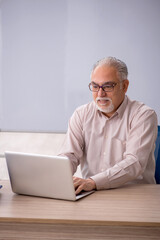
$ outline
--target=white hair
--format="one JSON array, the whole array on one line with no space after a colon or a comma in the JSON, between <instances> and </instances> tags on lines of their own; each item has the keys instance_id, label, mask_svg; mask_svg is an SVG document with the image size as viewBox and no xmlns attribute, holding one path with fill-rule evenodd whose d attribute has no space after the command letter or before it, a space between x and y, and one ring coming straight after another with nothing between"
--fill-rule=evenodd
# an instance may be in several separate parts
<instances>
[{"instance_id":1,"label":"white hair","mask_svg":"<svg viewBox=\"0 0 160 240\"><path fill-rule=\"evenodd\" d=\"M108 58L104 58L96 62L93 67L91 73L91 77L93 73L96 68L100 66L106 65L112 67L114 67L117 71L118 76L120 81L122 81L126 79L127 79L128 75L128 70L126 64L122 61L114 57L106 57Z\"/></svg>"}]
</instances>

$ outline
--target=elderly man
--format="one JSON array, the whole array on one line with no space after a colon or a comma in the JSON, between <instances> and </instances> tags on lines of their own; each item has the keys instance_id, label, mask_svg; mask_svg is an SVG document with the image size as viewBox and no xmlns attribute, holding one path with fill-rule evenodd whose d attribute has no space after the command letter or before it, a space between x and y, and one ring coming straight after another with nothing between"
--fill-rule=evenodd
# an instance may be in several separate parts
<instances>
[{"instance_id":1,"label":"elderly man","mask_svg":"<svg viewBox=\"0 0 160 240\"><path fill-rule=\"evenodd\" d=\"M73 177L75 189L77 194L83 190L88 191L95 189L99 190L104 189L116 188L127 183L155 183L154 175L155 169L155 163L154 154L155 142L157 134L157 117L155 113L152 109L140 102L130 100L126 95L129 83L128 78L128 72L126 64L120 60L112 57L108 57L97 62L94 66L91 75L91 80L89 87L93 95L93 101L76 109L70 120L68 129L64 143L59 154L67 156L71 162L73 175L80 163L83 178Z\"/></svg>"}]
</instances>

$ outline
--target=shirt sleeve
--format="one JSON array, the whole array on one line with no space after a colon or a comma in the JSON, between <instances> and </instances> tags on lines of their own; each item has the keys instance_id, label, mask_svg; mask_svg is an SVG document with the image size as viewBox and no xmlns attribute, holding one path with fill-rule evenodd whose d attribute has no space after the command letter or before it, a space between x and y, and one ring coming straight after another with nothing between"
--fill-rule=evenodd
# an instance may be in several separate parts
<instances>
[{"instance_id":1,"label":"shirt sleeve","mask_svg":"<svg viewBox=\"0 0 160 240\"><path fill-rule=\"evenodd\" d=\"M157 134L157 116L153 110L148 110L142 113L137 112L130 123L130 129L128 138L126 142L126 149L123 155L123 159L117 163L112 167L103 172L97 174L91 177L95 182L98 190L103 189L115 188L120 186L126 183L134 180L138 178L144 171L148 162L149 156L153 151Z\"/></svg>"},{"instance_id":2,"label":"shirt sleeve","mask_svg":"<svg viewBox=\"0 0 160 240\"><path fill-rule=\"evenodd\" d=\"M76 110L73 114L69 121L67 134L66 134L64 142L58 154L58 155L62 155L66 156L70 159L72 168L72 173L74 174L76 171L78 166L83 155L84 142L82 132L82 122L81 117L78 111Z\"/></svg>"}]
</instances>

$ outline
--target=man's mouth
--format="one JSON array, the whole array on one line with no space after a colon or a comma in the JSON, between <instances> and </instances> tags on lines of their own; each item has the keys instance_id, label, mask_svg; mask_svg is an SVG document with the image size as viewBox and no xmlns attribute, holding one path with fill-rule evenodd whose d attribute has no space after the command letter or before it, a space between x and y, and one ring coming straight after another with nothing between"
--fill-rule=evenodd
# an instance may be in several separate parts
<instances>
[{"instance_id":1,"label":"man's mouth","mask_svg":"<svg viewBox=\"0 0 160 240\"><path fill-rule=\"evenodd\" d=\"M98 100L98 104L102 106L104 106L108 104L109 100Z\"/></svg>"}]
</instances>

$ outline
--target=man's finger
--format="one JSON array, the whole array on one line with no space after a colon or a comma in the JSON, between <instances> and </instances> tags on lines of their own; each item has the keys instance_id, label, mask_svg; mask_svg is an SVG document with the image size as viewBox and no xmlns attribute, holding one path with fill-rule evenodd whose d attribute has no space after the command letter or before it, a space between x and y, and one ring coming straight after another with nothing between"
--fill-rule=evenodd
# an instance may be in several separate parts
<instances>
[{"instance_id":1,"label":"man's finger","mask_svg":"<svg viewBox=\"0 0 160 240\"><path fill-rule=\"evenodd\" d=\"M75 189L80 185L81 185L82 181L82 179L77 177L73 177L73 181Z\"/></svg>"},{"instance_id":2,"label":"man's finger","mask_svg":"<svg viewBox=\"0 0 160 240\"><path fill-rule=\"evenodd\" d=\"M80 193L83 189L82 185L81 185L76 189L75 193L76 195Z\"/></svg>"}]
</instances>

